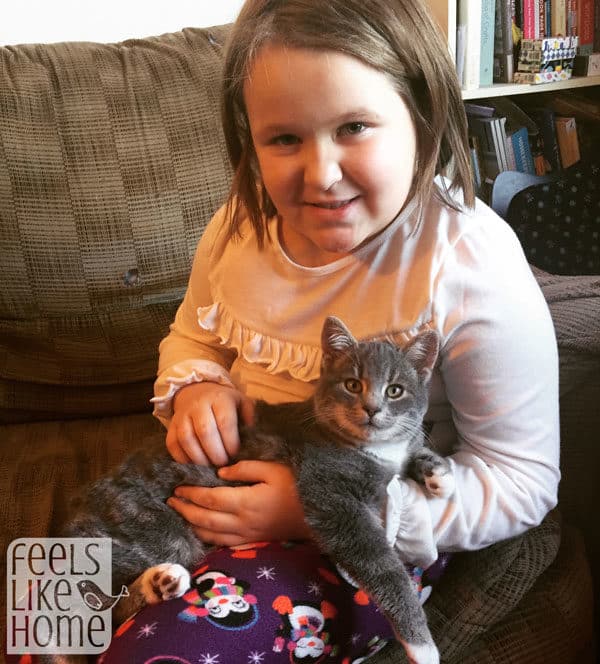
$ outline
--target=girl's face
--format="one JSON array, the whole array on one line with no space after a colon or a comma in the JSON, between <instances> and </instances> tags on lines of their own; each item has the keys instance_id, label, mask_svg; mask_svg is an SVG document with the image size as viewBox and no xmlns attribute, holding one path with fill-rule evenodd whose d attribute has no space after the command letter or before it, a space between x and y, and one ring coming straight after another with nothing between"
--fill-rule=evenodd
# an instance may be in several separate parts
<instances>
[{"instance_id":1,"label":"girl's face","mask_svg":"<svg viewBox=\"0 0 600 664\"><path fill-rule=\"evenodd\" d=\"M280 236L286 251L295 262L308 266L317 266L331 262L350 252L390 223L404 207L412 183L416 157L416 134L408 109L388 78L354 58L335 51L323 51L267 45L258 54L244 88L244 97L252 136L263 182L280 216Z\"/></svg>"}]
</instances>

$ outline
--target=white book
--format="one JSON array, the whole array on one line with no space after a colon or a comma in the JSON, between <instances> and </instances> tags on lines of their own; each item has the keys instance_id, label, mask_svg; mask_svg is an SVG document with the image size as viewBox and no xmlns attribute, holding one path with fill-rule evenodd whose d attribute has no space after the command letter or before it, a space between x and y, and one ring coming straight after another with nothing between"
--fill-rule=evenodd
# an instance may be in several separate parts
<instances>
[{"instance_id":1,"label":"white book","mask_svg":"<svg viewBox=\"0 0 600 664\"><path fill-rule=\"evenodd\" d=\"M464 90L473 90L480 87L480 64L481 42L482 0L458 0L458 26L464 26L466 31L465 38L465 56L463 78L461 83Z\"/></svg>"},{"instance_id":2,"label":"white book","mask_svg":"<svg viewBox=\"0 0 600 664\"><path fill-rule=\"evenodd\" d=\"M462 88L462 84L464 76L465 50L466 42L465 44L466 30L466 26L462 25L457 26L456 45L456 57L455 61L457 74L458 79Z\"/></svg>"}]
</instances>

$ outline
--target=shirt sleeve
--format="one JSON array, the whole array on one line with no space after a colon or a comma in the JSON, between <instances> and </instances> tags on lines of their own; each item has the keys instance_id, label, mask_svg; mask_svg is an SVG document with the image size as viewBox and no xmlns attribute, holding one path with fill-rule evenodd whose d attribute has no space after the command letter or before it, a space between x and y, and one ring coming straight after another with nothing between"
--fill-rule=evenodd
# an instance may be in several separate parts
<instances>
[{"instance_id":1,"label":"shirt sleeve","mask_svg":"<svg viewBox=\"0 0 600 664\"><path fill-rule=\"evenodd\" d=\"M222 346L218 337L200 326L198 322L198 307L212 305L212 291L210 283L210 266L222 254L224 223L224 207L215 214L204 232L196 250L187 289L168 334L159 344L159 361L157 378L154 384L153 414L167 427L173 414L172 407L172 400L177 391L188 384L205 380L233 385L228 372L236 354Z\"/></svg>"},{"instance_id":2,"label":"shirt sleeve","mask_svg":"<svg viewBox=\"0 0 600 664\"><path fill-rule=\"evenodd\" d=\"M526 261L517 239L511 229L488 212L481 221L470 226L449 248L434 283L434 323L443 338L440 359L440 368L457 435L455 451L449 458L456 481L455 493L449 499L427 498L418 484L407 482L403 488L402 517L396 545L414 562L429 565L440 551L474 550L519 534L538 524L556 503L559 478L558 354L553 324L547 305ZM415 533L422 534L415 542Z\"/></svg>"}]
</instances>

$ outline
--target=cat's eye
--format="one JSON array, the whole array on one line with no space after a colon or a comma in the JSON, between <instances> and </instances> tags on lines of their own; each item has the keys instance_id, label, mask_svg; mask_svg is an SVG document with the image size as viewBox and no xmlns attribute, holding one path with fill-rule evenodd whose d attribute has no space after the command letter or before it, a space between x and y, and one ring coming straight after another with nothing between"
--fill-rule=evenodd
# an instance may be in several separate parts
<instances>
[{"instance_id":1,"label":"cat's eye","mask_svg":"<svg viewBox=\"0 0 600 664\"><path fill-rule=\"evenodd\" d=\"M348 378L344 382L345 389L354 394L359 394L362 390L362 384L360 380L352 378Z\"/></svg>"},{"instance_id":2,"label":"cat's eye","mask_svg":"<svg viewBox=\"0 0 600 664\"><path fill-rule=\"evenodd\" d=\"M391 399L398 399L402 397L405 391L403 386L398 384L390 384L386 389L386 396Z\"/></svg>"}]
</instances>

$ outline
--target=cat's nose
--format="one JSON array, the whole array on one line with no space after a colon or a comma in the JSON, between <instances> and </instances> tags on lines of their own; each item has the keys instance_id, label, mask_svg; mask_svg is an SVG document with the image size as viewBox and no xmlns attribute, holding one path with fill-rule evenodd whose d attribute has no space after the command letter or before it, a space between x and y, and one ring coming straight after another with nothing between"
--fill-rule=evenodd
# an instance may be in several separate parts
<instances>
[{"instance_id":1,"label":"cat's nose","mask_svg":"<svg viewBox=\"0 0 600 664\"><path fill-rule=\"evenodd\" d=\"M362 407L369 417L371 419L378 413L381 411L381 408L376 406L370 406L366 405Z\"/></svg>"}]
</instances>

